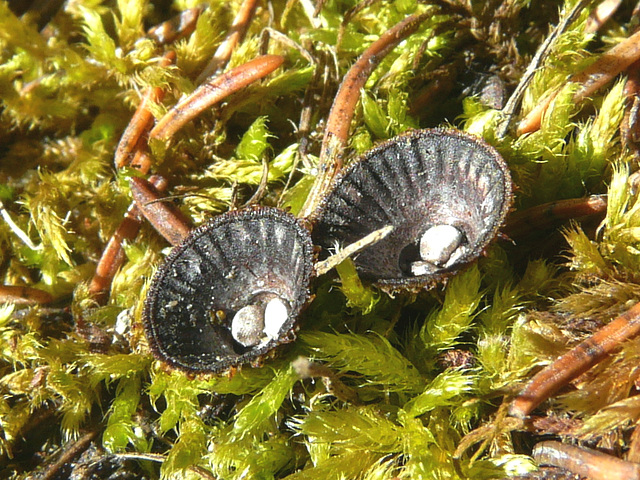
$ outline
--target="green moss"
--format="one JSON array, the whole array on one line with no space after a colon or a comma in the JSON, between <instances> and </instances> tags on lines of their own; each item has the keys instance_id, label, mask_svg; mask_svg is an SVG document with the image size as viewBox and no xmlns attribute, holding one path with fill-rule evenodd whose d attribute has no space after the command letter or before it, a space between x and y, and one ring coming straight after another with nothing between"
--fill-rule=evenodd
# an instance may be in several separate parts
<instances>
[{"instance_id":1,"label":"green moss","mask_svg":"<svg viewBox=\"0 0 640 480\"><path fill-rule=\"evenodd\" d=\"M585 32L588 9L560 36L527 88L516 123L551 92L558 92L537 133L498 135L503 113L488 106L471 86L486 73L497 73L511 91L560 11L568 11L575 2L490 1L465 11L403 0L367 3L328 1L315 16L310 2L277 1L259 5L245 38L232 53L229 69L266 52L285 56L283 67L190 122L168 142L151 141L152 170L169 179L171 197L196 224L249 200L264 179L267 187L261 202L299 211L313 182L325 120L340 80L361 53L394 24L417 11L431 13L420 29L387 55L365 84L352 126L346 163L378 142L409 129L453 125L483 137L503 154L514 176L516 211L550 201L607 193L608 207L605 221L556 225L536 237L496 242L477 263L429 292L391 297L360 280L351 260L343 262L333 274L314 280L314 299L303 315L298 341L258 368L247 367L229 376L193 378L154 362L141 329L141 307L152 273L168 251L168 245L144 222L136 239L124 244L125 262L114 277L107 303L99 306L87 290L98 258L131 203L128 177L140 174L128 167L117 172L111 163L115 147L143 93L153 85L166 89L165 99L149 108L159 118L182 96L194 90L196 78L224 38L241 2L208 1L192 34L170 46L177 54L176 66L159 67L164 50L144 34L150 26L200 2L121 1L66 3L41 32L29 18L18 19L4 2L0 6L0 198L13 224L0 220L0 270L4 284L37 287L56 299L49 306L0 305L0 465L0 477L26 478L55 460L56 450L89 430L106 452L159 454L165 460L159 469L143 467L149 477L200 479L202 469L221 479L388 478L500 478L529 472L536 467L511 432L522 428L499 408L540 366L546 365L600 325L631 307L640 295L640 204L633 183L637 159L621 142L619 131L625 108L624 78L577 105L572 99L577 86L564 84L633 28L624 8L597 33ZM544 406L556 416L581 422L573 437L596 442L611 434L626 449L626 431L640 419L640 409L630 393L637 379L637 339L575 382L576 387ZM301 354L328 367L361 403L353 405L333 396L326 377L300 379L290 364ZM273 37L265 48L260 37L266 26L279 30L290 42ZM459 354L470 360L457 368L446 358ZM300 125L303 106L311 108L310 122ZM50 420L37 435L40 413ZM538 438L531 432L520 432L530 444ZM314 56L311 63L296 47Z\"/></svg>"}]
</instances>

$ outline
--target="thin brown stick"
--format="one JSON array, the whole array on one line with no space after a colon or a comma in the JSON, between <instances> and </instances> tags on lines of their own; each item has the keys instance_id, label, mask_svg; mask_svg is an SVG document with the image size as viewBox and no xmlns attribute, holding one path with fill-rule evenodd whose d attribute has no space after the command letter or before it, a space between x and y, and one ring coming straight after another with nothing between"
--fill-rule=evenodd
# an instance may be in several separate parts
<instances>
[{"instance_id":1,"label":"thin brown stick","mask_svg":"<svg viewBox=\"0 0 640 480\"><path fill-rule=\"evenodd\" d=\"M65 449L57 460L47 468L39 478L41 480L50 480L57 477L60 469L74 458L87 449L99 432L93 431L85 434Z\"/></svg>"},{"instance_id":2,"label":"thin brown stick","mask_svg":"<svg viewBox=\"0 0 640 480\"><path fill-rule=\"evenodd\" d=\"M263 158L262 163L262 173L260 182L256 190L249 200L245 203L245 207L250 205L257 204L262 198L266 192L266 189L268 184L269 164L267 160Z\"/></svg>"},{"instance_id":3,"label":"thin brown stick","mask_svg":"<svg viewBox=\"0 0 640 480\"><path fill-rule=\"evenodd\" d=\"M172 43L188 36L195 30L198 18L204 9L197 7L185 10L168 20L152 28L147 31L147 36L151 38L159 44L164 45Z\"/></svg>"},{"instance_id":4,"label":"thin brown stick","mask_svg":"<svg viewBox=\"0 0 640 480\"><path fill-rule=\"evenodd\" d=\"M124 241L130 241L138 234L141 223L137 206L132 204L114 233L109 240L96 267L96 271L89 285L89 294L100 304L106 303L111 284L115 275L124 262L125 256L123 245Z\"/></svg>"},{"instance_id":5,"label":"thin brown stick","mask_svg":"<svg viewBox=\"0 0 640 480\"><path fill-rule=\"evenodd\" d=\"M142 139L134 152L130 163L130 167L135 169L142 173L142 174L146 174L150 171L152 163L152 159L148 151L148 146L147 142Z\"/></svg>"},{"instance_id":6,"label":"thin brown stick","mask_svg":"<svg viewBox=\"0 0 640 480\"><path fill-rule=\"evenodd\" d=\"M570 77L567 83L575 83L579 85L579 89L574 93L572 101L578 104L608 83L618 74L626 69L633 63L640 58L640 30L600 56L597 61L581 72ZM557 95L560 89L556 89L539 102L520 123L517 130L518 135L537 131L540 127L543 117L552 101Z\"/></svg>"},{"instance_id":7,"label":"thin brown stick","mask_svg":"<svg viewBox=\"0 0 640 480\"><path fill-rule=\"evenodd\" d=\"M286 35L270 27L265 27L262 31L260 38L260 54L267 54L270 41L272 40L280 44L285 47L290 48L296 51L312 65L317 63L312 54L301 45Z\"/></svg>"},{"instance_id":8,"label":"thin brown stick","mask_svg":"<svg viewBox=\"0 0 640 480\"><path fill-rule=\"evenodd\" d=\"M358 2L355 6L346 11L344 15L338 31L338 34L336 42L336 50L340 50L345 32L347 27L349 23L358 13L379 1L380 0L363 0Z\"/></svg>"},{"instance_id":9,"label":"thin brown stick","mask_svg":"<svg viewBox=\"0 0 640 480\"><path fill-rule=\"evenodd\" d=\"M163 117L150 132L150 138L166 140L191 120L208 108L224 99L231 94L240 90L271 73L284 62L284 57L277 55L264 55L231 70L201 85L191 94L180 101L170 110Z\"/></svg>"},{"instance_id":10,"label":"thin brown stick","mask_svg":"<svg viewBox=\"0 0 640 480\"><path fill-rule=\"evenodd\" d=\"M610 354L621 347L621 343L640 334L640 302L585 340L539 372L516 397L512 402L509 408L509 414L516 417L521 418L528 416L531 411L561 388L598 363Z\"/></svg>"},{"instance_id":11,"label":"thin brown stick","mask_svg":"<svg viewBox=\"0 0 640 480\"><path fill-rule=\"evenodd\" d=\"M146 141L143 137L146 132L152 127L154 118L149 108L151 104L161 102L166 90L160 87L150 87L145 93L142 99L124 132L116 149L114 157L114 162L117 169L121 168L130 163L136 149L139 149L142 141L146 146ZM165 68L174 63L177 55L172 51L168 51L163 57L159 65Z\"/></svg>"},{"instance_id":12,"label":"thin brown stick","mask_svg":"<svg viewBox=\"0 0 640 480\"><path fill-rule=\"evenodd\" d=\"M321 199L326 193L343 164L343 155L356 105L359 99L360 92L370 75L384 57L405 38L417 30L422 22L429 17L431 13L410 16L387 31L367 49L363 53L345 76L336 96L329 114L321 148L317 177L300 213L301 218L309 218L314 212Z\"/></svg>"},{"instance_id":13,"label":"thin brown stick","mask_svg":"<svg viewBox=\"0 0 640 480\"><path fill-rule=\"evenodd\" d=\"M113 279L125 260L125 256L123 245L124 241L132 241L138 234L142 221L140 212L135 202L132 202L122 221L107 243L104 249L101 257L97 265L95 273L89 285L89 292L92 298L101 304L105 303L108 298L109 293ZM165 191L167 187L167 183L162 177L156 176L152 176L149 180L159 192Z\"/></svg>"},{"instance_id":14,"label":"thin brown stick","mask_svg":"<svg viewBox=\"0 0 640 480\"><path fill-rule=\"evenodd\" d=\"M257 0L244 0L238 11L229 31L226 38L218 47L215 53L210 61L200 74L196 80L196 84L200 84L220 70L224 68L237 44L241 42L245 35L257 4Z\"/></svg>"},{"instance_id":15,"label":"thin brown stick","mask_svg":"<svg viewBox=\"0 0 640 480\"><path fill-rule=\"evenodd\" d=\"M167 241L172 245L177 245L183 241L192 229L191 221L176 207L171 203L164 202L160 193L153 184L141 178L134 177L130 179L132 195L140 212Z\"/></svg>"},{"instance_id":16,"label":"thin brown stick","mask_svg":"<svg viewBox=\"0 0 640 480\"><path fill-rule=\"evenodd\" d=\"M20 305L25 305L44 304L51 303L53 299L52 295L42 290L32 287L22 286L0 285L0 303L12 303Z\"/></svg>"},{"instance_id":17,"label":"thin brown stick","mask_svg":"<svg viewBox=\"0 0 640 480\"><path fill-rule=\"evenodd\" d=\"M568 199L551 202L536 206L513 214L508 218L507 223L502 232L510 238L524 237L536 230L544 230L556 223L573 219L597 215L605 215L607 207L607 200L605 196L598 195L594 195L589 197L573 199Z\"/></svg>"},{"instance_id":18,"label":"thin brown stick","mask_svg":"<svg viewBox=\"0 0 640 480\"><path fill-rule=\"evenodd\" d=\"M626 101L625 113L620 126L620 132L622 144L633 152L637 157L640 153L640 60L633 63L627 70L627 79L624 89L624 94Z\"/></svg>"},{"instance_id":19,"label":"thin brown stick","mask_svg":"<svg viewBox=\"0 0 640 480\"><path fill-rule=\"evenodd\" d=\"M604 0L597 5L591 13L585 26L585 33L593 33L598 31L616 12L622 4L622 0Z\"/></svg>"},{"instance_id":20,"label":"thin brown stick","mask_svg":"<svg viewBox=\"0 0 640 480\"><path fill-rule=\"evenodd\" d=\"M589 0L580 0L573 8L558 24L540 46L529 64L518 85L510 97L502 111L504 119L498 131L498 137L501 138L507 134L516 111L520 105L526 89L529 85L553 46L562 33L566 31L569 26L579 15L587 4Z\"/></svg>"},{"instance_id":21,"label":"thin brown stick","mask_svg":"<svg viewBox=\"0 0 640 480\"><path fill-rule=\"evenodd\" d=\"M585 477L591 480L640 480L640 465L626 461L592 449L564 444L556 441L545 441L536 445L533 450L533 457L540 464L556 466L567 470L581 477Z\"/></svg>"},{"instance_id":22,"label":"thin brown stick","mask_svg":"<svg viewBox=\"0 0 640 480\"><path fill-rule=\"evenodd\" d=\"M301 356L292 362L292 366L298 375L303 379L312 378L321 378L328 393L342 401L356 405L362 405L355 390L354 390L343 383L335 372L325 365L312 361L306 357Z\"/></svg>"}]
</instances>

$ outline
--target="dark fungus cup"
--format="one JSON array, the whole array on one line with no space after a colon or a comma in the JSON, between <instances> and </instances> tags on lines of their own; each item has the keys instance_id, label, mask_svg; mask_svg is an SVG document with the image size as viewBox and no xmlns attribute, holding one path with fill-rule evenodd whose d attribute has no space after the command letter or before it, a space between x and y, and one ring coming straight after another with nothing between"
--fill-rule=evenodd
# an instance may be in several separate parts
<instances>
[{"instance_id":1,"label":"dark fungus cup","mask_svg":"<svg viewBox=\"0 0 640 480\"><path fill-rule=\"evenodd\" d=\"M407 290L414 291L431 287L477 259L496 236L511 205L512 185L508 169L503 159L494 148L474 136L455 130L427 129L413 131L397 136L367 152L340 175L331 191L320 205L317 224L313 232L315 241L326 249L346 246L385 226L393 225L393 231L379 242L362 250L354 259L359 275L388 292Z\"/></svg>"},{"instance_id":2,"label":"dark fungus cup","mask_svg":"<svg viewBox=\"0 0 640 480\"><path fill-rule=\"evenodd\" d=\"M309 284L312 273L313 248L309 231L292 215L275 208L255 207L222 215L191 232L184 242L175 248L156 272L146 299L143 315L145 331L154 355L174 368L193 373L219 373L246 363L259 364L262 358L279 345L295 339L296 319L309 298Z\"/></svg>"}]
</instances>

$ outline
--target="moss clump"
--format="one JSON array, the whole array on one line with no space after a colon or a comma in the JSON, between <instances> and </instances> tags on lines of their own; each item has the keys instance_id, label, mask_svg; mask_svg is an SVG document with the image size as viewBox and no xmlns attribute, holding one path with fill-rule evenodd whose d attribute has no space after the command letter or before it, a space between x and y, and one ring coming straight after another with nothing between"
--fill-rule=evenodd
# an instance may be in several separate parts
<instances>
[{"instance_id":1,"label":"moss clump","mask_svg":"<svg viewBox=\"0 0 640 480\"><path fill-rule=\"evenodd\" d=\"M302 319L301 339L260 368L245 368L232 377L194 378L167 370L152 359L140 326L141 301L154 268L166 254L167 244L145 223L136 239L125 245L126 261L114 279L108 303L99 306L87 289L99 256L130 204L128 177L136 172L112 167L114 149L145 89L155 85L166 89L165 99L150 108L157 118L196 87L195 80L229 30L240 2L207 1L192 34L172 44L178 58L174 67L159 66L164 49L145 34L147 28L201 2L102 1L65 3L40 31L32 11L18 19L6 2L0 2L0 191L4 220L0 222L0 269L4 284L39 288L53 296L53 304L26 306L9 302L0 304L0 476L19 479L44 473L62 479L79 467L110 469L125 478L462 478L503 478L536 470L527 446L539 434L557 433L596 445L605 441L627 447L629 430L640 418L636 397L638 340L630 342L549 403L538 432L513 434L523 425L506 417L501 405L540 367L636 302L640 294L640 204L631 177L638 161L619 138L625 103L622 78L579 105L571 100L575 86L564 82L632 30L626 6L596 32L587 30L588 4L555 44L527 90L516 118L523 118L550 90L562 88L535 134L499 136L502 114L486 95L487 78L496 78L511 92L554 20L572 8L576 1L490 1L471 6L461 2L325 2L315 15L310 3L277 1L258 5L245 38L232 53L229 68L255 58L263 48L286 58L284 67L192 121L167 142L151 142L152 170L170 179L170 195L195 224L247 201L260 187L265 163L269 171L261 202L300 210L312 182L325 119L340 79L363 50L398 21L417 11L432 13L419 30L391 52L367 82L351 129L350 156L407 129L451 124L484 137L502 153L513 172L517 211L551 201L608 192L608 211L603 223L566 224L511 243L498 241L479 262L443 286L417 295L391 298L360 282L349 261L338 267L338 278L323 276L314 285L315 298ZM359 400L350 404L331 394L319 377L301 379L290 364L301 355L326 366ZM279 31L265 48L261 35L266 26Z\"/></svg>"}]
</instances>

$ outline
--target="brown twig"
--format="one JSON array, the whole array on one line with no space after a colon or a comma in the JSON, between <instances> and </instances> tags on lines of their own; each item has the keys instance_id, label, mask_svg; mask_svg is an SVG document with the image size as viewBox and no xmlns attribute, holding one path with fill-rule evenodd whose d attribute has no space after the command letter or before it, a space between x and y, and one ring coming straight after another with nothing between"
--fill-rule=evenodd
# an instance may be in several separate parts
<instances>
[{"instance_id":1,"label":"brown twig","mask_svg":"<svg viewBox=\"0 0 640 480\"><path fill-rule=\"evenodd\" d=\"M510 405L509 410L510 415L520 418L528 416L531 411L561 388L598 363L610 354L621 347L621 343L640 334L640 303L637 304L602 328L590 337L569 351L535 375L522 392L517 395Z\"/></svg>"},{"instance_id":2,"label":"brown twig","mask_svg":"<svg viewBox=\"0 0 640 480\"><path fill-rule=\"evenodd\" d=\"M622 0L604 0L598 4L591 13L585 26L585 33L593 33L598 31L616 12L622 3Z\"/></svg>"},{"instance_id":3,"label":"brown twig","mask_svg":"<svg viewBox=\"0 0 640 480\"><path fill-rule=\"evenodd\" d=\"M307 152L310 142L311 133L315 130L317 122L313 121L315 115L326 110L328 107L331 97L328 91L330 86L338 81L338 67L334 57L328 52L324 50L319 50L314 53L320 58L316 62L314 74L311 81L307 86L303 100L298 127L297 135L299 143L298 152L305 168L310 169L314 166L308 158Z\"/></svg>"},{"instance_id":4,"label":"brown twig","mask_svg":"<svg viewBox=\"0 0 640 480\"><path fill-rule=\"evenodd\" d=\"M151 104L161 102L166 90L160 87L150 87L145 93L142 99L124 132L116 149L114 157L115 168L120 169L131 162L136 150L140 151L141 147L146 145L146 139L143 138L145 133L152 127L154 118L149 108ZM163 57L160 63L161 67L165 68L174 63L177 55L172 51L168 51Z\"/></svg>"},{"instance_id":5,"label":"brown twig","mask_svg":"<svg viewBox=\"0 0 640 480\"><path fill-rule=\"evenodd\" d=\"M113 279L125 260L125 256L123 245L124 241L132 241L137 235L139 231L141 223L141 214L135 202L132 202L122 221L107 243L104 249L101 257L97 265L95 273L89 285L89 293L99 304L106 303ZM156 176L152 176L149 180L159 192L165 191L167 187L167 183L162 177Z\"/></svg>"},{"instance_id":6,"label":"brown twig","mask_svg":"<svg viewBox=\"0 0 640 480\"><path fill-rule=\"evenodd\" d=\"M627 68L627 79L624 89L624 94L626 101L625 113L620 126L620 132L622 144L633 152L636 156L640 156L640 59Z\"/></svg>"},{"instance_id":7,"label":"brown twig","mask_svg":"<svg viewBox=\"0 0 640 480\"><path fill-rule=\"evenodd\" d=\"M191 94L177 103L172 109L167 112L151 131L149 137L153 139L168 139L188 122L197 116L206 109L219 102L231 94L240 90L271 73L284 62L284 57L277 55L264 55L231 70L201 85Z\"/></svg>"},{"instance_id":8,"label":"brown twig","mask_svg":"<svg viewBox=\"0 0 640 480\"><path fill-rule=\"evenodd\" d=\"M52 295L42 290L32 287L22 286L0 285L0 303L12 303L20 305L25 305L44 304L51 303L53 299Z\"/></svg>"},{"instance_id":9,"label":"brown twig","mask_svg":"<svg viewBox=\"0 0 640 480\"><path fill-rule=\"evenodd\" d=\"M148 151L148 144L144 141L140 144L139 144L134 152L130 163L130 167L135 169L142 173L142 174L146 174L150 171L152 163L152 159Z\"/></svg>"},{"instance_id":10,"label":"brown twig","mask_svg":"<svg viewBox=\"0 0 640 480\"><path fill-rule=\"evenodd\" d=\"M640 30L600 56L597 61L581 72L570 77L567 83L575 83L580 86L574 94L572 100L576 104L581 102L586 98L608 83L617 75L623 71L640 58ZM561 89L556 89L540 101L519 124L517 130L518 135L534 132L540 128L543 116Z\"/></svg>"},{"instance_id":11,"label":"brown twig","mask_svg":"<svg viewBox=\"0 0 640 480\"><path fill-rule=\"evenodd\" d=\"M607 207L607 200L605 196L599 195L595 195L583 198L568 199L551 202L540 205L512 214L508 219L505 227L502 232L510 238L524 237L536 230L544 230L556 223L568 220L597 215L605 215Z\"/></svg>"},{"instance_id":12,"label":"brown twig","mask_svg":"<svg viewBox=\"0 0 640 480\"><path fill-rule=\"evenodd\" d=\"M59 458L45 470L43 474L39 478L39 480L51 480L57 477L60 469L70 462L74 458L87 449L98 433L97 431L91 431L82 436L63 451Z\"/></svg>"},{"instance_id":13,"label":"brown twig","mask_svg":"<svg viewBox=\"0 0 640 480\"><path fill-rule=\"evenodd\" d=\"M336 50L340 50L345 32L347 27L349 23L358 13L379 1L380 0L363 0L358 2L355 6L346 11L344 15L338 31L338 34L336 42Z\"/></svg>"},{"instance_id":14,"label":"brown twig","mask_svg":"<svg viewBox=\"0 0 640 480\"><path fill-rule=\"evenodd\" d=\"M267 54L270 40L272 40L286 47L296 51L312 65L316 64L316 61L311 53L298 43L286 35L270 27L265 27L262 31L260 38L260 48L259 50L262 55Z\"/></svg>"},{"instance_id":15,"label":"brown twig","mask_svg":"<svg viewBox=\"0 0 640 480\"><path fill-rule=\"evenodd\" d=\"M356 392L351 388L344 384L336 374L330 368L325 365L312 361L305 357L300 356L292 362L292 366L298 375L303 379L310 378L321 378L328 393L334 396L340 400L346 402L356 405L362 405Z\"/></svg>"},{"instance_id":16,"label":"brown twig","mask_svg":"<svg viewBox=\"0 0 640 480\"><path fill-rule=\"evenodd\" d=\"M200 84L225 66L237 44L241 42L245 35L257 4L257 0L244 0L238 11L229 31L226 38L218 47L214 55L207 65L196 79L196 84Z\"/></svg>"},{"instance_id":17,"label":"brown twig","mask_svg":"<svg viewBox=\"0 0 640 480\"><path fill-rule=\"evenodd\" d=\"M192 33L196 27L198 19L204 8L195 7L185 10L168 20L148 30L146 35L161 45L169 44L186 37Z\"/></svg>"},{"instance_id":18,"label":"brown twig","mask_svg":"<svg viewBox=\"0 0 640 480\"><path fill-rule=\"evenodd\" d=\"M172 245L177 245L183 241L192 229L191 221L176 207L171 203L165 202L157 188L151 183L141 178L134 177L130 179L132 195L140 212L167 241Z\"/></svg>"},{"instance_id":19,"label":"brown twig","mask_svg":"<svg viewBox=\"0 0 640 480\"><path fill-rule=\"evenodd\" d=\"M533 457L539 464L552 465L565 469L581 477L585 477L591 480L640 480L640 465L626 461L592 449L564 444L556 441L545 441L536 445L533 450Z\"/></svg>"},{"instance_id":20,"label":"brown twig","mask_svg":"<svg viewBox=\"0 0 640 480\"><path fill-rule=\"evenodd\" d=\"M262 163L262 173L260 182L256 190L249 200L245 203L245 207L250 205L257 204L262 198L266 192L266 189L268 184L269 164L267 160L263 158Z\"/></svg>"},{"instance_id":21,"label":"brown twig","mask_svg":"<svg viewBox=\"0 0 640 480\"><path fill-rule=\"evenodd\" d=\"M405 38L417 30L422 22L429 17L430 13L411 15L384 33L381 37L365 50L345 76L332 105L328 118L320 154L317 177L300 213L300 217L307 218L313 215L320 200L326 193L343 164L343 155L356 105L359 99L360 92L370 75L384 57Z\"/></svg>"},{"instance_id":22,"label":"brown twig","mask_svg":"<svg viewBox=\"0 0 640 480\"><path fill-rule=\"evenodd\" d=\"M529 64L518 85L503 108L502 113L504 118L502 124L498 130L497 135L500 138L504 137L508 131L516 111L520 105L525 92L532 80L534 76L551 50L556 41L560 36L579 15L587 4L589 0L580 0L573 8L558 24L540 46Z\"/></svg>"}]
</instances>

